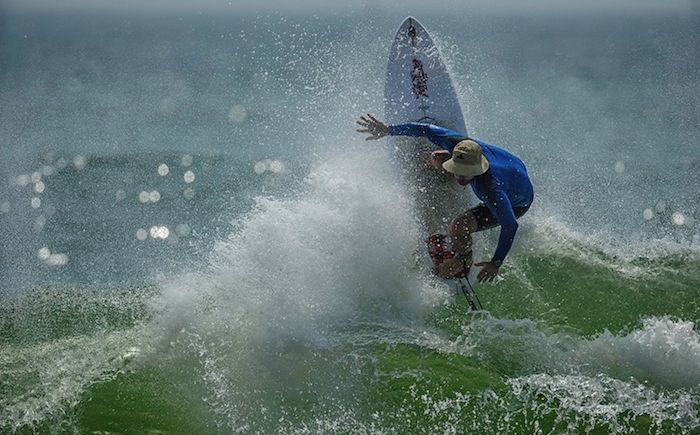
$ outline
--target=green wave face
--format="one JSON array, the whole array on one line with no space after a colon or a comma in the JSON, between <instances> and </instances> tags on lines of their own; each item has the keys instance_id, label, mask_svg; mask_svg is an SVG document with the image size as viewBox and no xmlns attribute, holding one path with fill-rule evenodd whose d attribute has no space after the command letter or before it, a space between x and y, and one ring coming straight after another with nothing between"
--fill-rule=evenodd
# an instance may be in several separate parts
<instances>
[{"instance_id":1,"label":"green wave face","mask_svg":"<svg viewBox=\"0 0 700 435\"><path fill-rule=\"evenodd\" d=\"M447 294L439 283L414 276L387 289L368 288L360 279L351 297L342 301L352 307L338 319L328 318L323 310L335 309L321 291L314 297L323 311L286 298L280 293L241 289L245 280L227 283L228 270L210 271L208 276L182 277L175 282L116 288L73 288L33 289L3 309L3 423L8 430L107 432L228 433L238 431L258 433L434 433L438 431L480 433L618 432L687 433L698 426L698 398L700 337L691 320L698 318L698 256L690 252L624 259L571 242L581 248L520 252L496 285L481 285L476 289L488 312L471 313L461 296ZM420 293L433 295L417 305L401 305L416 295L408 284L412 282ZM252 304L237 298L253 298L256 292L259 298ZM271 300L284 308L275 312Z\"/></svg>"}]
</instances>

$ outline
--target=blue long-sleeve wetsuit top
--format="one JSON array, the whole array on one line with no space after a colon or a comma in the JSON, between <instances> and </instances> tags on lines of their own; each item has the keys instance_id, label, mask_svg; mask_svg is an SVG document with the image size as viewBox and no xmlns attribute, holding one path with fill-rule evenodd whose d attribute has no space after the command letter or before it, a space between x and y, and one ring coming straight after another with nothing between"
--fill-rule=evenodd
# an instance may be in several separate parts
<instances>
[{"instance_id":1,"label":"blue long-sleeve wetsuit top","mask_svg":"<svg viewBox=\"0 0 700 435\"><path fill-rule=\"evenodd\" d=\"M489 209L499 222L501 230L497 247L491 261L499 266L503 262L512 245L518 226L513 207L530 207L534 197L533 188L524 164L519 158L503 149L473 138L469 138L461 133L434 125L422 123L407 123L389 126L389 135L416 136L426 137L435 144L451 153L456 145L462 140L469 139L477 143L481 146L484 155L489 162L489 168L487 172L474 178L470 184L475 194Z\"/></svg>"}]
</instances>

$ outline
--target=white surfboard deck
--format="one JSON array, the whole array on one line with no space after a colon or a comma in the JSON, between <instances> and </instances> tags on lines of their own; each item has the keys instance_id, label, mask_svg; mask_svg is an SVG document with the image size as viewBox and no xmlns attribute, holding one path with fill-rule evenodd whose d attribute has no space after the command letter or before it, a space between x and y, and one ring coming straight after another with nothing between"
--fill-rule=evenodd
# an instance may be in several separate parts
<instances>
[{"instance_id":1,"label":"white surfboard deck","mask_svg":"<svg viewBox=\"0 0 700 435\"><path fill-rule=\"evenodd\" d=\"M467 134L465 123L457 94L446 66L442 60L438 48L424 27L414 17L407 17L399 27L390 50L385 87L385 118L390 125L412 122L430 123ZM455 182L424 163L424 155L439 148L424 138L390 136L388 140L395 153L395 162L406 186L413 186L413 196L419 217L424 227L426 236L433 233L447 233L447 226L453 218L475 205L477 200L470 188L459 188ZM469 281L474 282L475 272L473 266Z\"/></svg>"},{"instance_id":2,"label":"white surfboard deck","mask_svg":"<svg viewBox=\"0 0 700 435\"><path fill-rule=\"evenodd\" d=\"M424 27L414 17L407 17L399 27L390 50L385 89L385 113L388 124L395 124L409 122L428 122L467 134L466 127L458 98L451 79L437 47Z\"/></svg>"}]
</instances>

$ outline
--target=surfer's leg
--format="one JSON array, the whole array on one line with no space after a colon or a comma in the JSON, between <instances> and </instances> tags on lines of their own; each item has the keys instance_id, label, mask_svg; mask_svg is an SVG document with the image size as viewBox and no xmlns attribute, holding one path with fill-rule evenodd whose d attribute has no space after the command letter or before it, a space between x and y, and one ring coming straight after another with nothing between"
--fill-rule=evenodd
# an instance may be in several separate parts
<instances>
[{"instance_id":1,"label":"surfer's leg","mask_svg":"<svg viewBox=\"0 0 700 435\"><path fill-rule=\"evenodd\" d=\"M452 250L461 257L466 258L471 255L472 247L472 233L476 231L478 226L477 221L471 210L463 214L458 216L452 221L448 227L448 230L452 240Z\"/></svg>"},{"instance_id":2,"label":"surfer's leg","mask_svg":"<svg viewBox=\"0 0 700 435\"><path fill-rule=\"evenodd\" d=\"M468 211L474 218L474 228L473 232L478 232L499 226L499 222L488 207L487 207L482 203Z\"/></svg>"},{"instance_id":3,"label":"surfer's leg","mask_svg":"<svg viewBox=\"0 0 700 435\"><path fill-rule=\"evenodd\" d=\"M491 211L491 210L483 204L481 204L471 209L466 213L471 213L474 218L475 224L475 228L472 232L479 232L488 229L494 228L500 225L498 221ZM512 209L517 220L524 215L528 210L529 206L525 207L515 207Z\"/></svg>"}]
</instances>

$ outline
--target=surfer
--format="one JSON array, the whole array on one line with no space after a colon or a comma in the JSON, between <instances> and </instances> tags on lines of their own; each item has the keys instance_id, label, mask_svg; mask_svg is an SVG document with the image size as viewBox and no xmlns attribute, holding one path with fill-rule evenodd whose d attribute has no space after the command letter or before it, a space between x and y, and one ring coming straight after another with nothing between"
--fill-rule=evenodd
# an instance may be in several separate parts
<instances>
[{"instance_id":1,"label":"surfer","mask_svg":"<svg viewBox=\"0 0 700 435\"><path fill-rule=\"evenodd\" d=\"M390 126L368 113L356 122L362 127L356 131L368 134L367 140L376 140L388 135L399 136L425 137L443 149L427 154L426 159L433 168L454 177L461 186L470 185L477 197L483 202L453 219L448 228L455 256L442 262L435 270L436 275L446 278L457 276L472 265L472 233L500 226L500 234L497 247L490 261L474 264L482 268L477 276L478 282L491 282L497 275L503 262L511 247L518 227L517 219L527 212L533 200L533 188L524 164L518 157L500 148L451 130L431 124L413 122Z\"/></svg>"}]
</instances>

